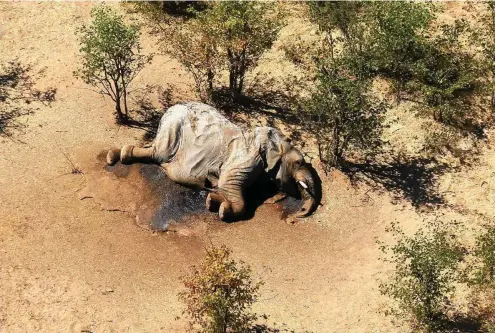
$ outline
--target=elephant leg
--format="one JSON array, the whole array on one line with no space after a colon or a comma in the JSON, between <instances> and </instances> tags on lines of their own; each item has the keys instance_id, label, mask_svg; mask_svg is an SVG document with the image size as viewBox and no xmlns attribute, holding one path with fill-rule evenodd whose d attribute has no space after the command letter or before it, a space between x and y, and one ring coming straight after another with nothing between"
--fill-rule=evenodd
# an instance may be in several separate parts
<instances>
[{"instance_id":1,"label":"elephant leg","mask_svg":"<svg viewBox=\"0 0 495 333\"><path fill-rule=\"evenodd\" d=\"M107 154L107 165L114 165L117 161L121 160L121 163L128 164L136 162L148 163L153 161L153 148L141 148L130 145L125 145L121 150L115 149L111 149Z\"/></svg>"},{"instance_id":2,"label":"elephant leg","mask_svg":"<svg viewBox=\"0 0 495 333\"><path fill-rule=\"evenodd\" d=\"M206 200L206 205L207 209L211 212L218 212L222 201L220 198L216 197L215 194L211 193L209 193Z\"/></svg>"},{"instance_id":3,"label":"elephant leg","mask_svg":"<svg viewBox=\"0 0 495 333\"><path fill-rule=\"evenodd\" d=\"M202 180L185 173L182 169L182 165L176 162L169 163L165 163L161 164L162 167L167 175L168 178L174 182L189 188L196 189L202 189L204 184Z\"/></svg>"},{"instance_id":4,"label":"elephant leg","mask_svg":"<svg viewBox=\"0 0 495 333\"><path fill-rule=\"evenodd\" d=\"M107 154L106 158L107 162L107 164L111 166L115 164L120 160L120 156L121 150L119 149L110 149Z\"/></svg>"},{"instance_id":5,"label":"elephant leg","mask_svg":"<svg viewBox=\"0 0 495 333\"><path fill-rule=\"evenodd\" d=\"M219 177L218 186L218 193L225 199L221 202L219 210L219 216L222 221L231 221L241 219L246 211L246 203L245 194L250 186L252 186L259 177L263 169L258 159L254 158L240 164L231 165L229 169L223 170Z\"/></svg>"},{"instance_id":6,"label":"elephant leg","mask_svg":"<svg viewBox=\"0 0 495 333\"><path fill-rule=\"evenodd\" d=\"M263 203L266 204L274 204L279 202L287 198L287 194L280 192L274 196L265 200Z\"/></svg>"},{"instance_id":7,"label":"elephant leg","mask_svg":"<svg viewBox=\"0 0 495 333\"><path fill-rule=\"evenodd\" d=\"M244 200L234 202L227 200L223 202L222 202L219 209L219 216L222 221L232 221L237 219L243 216L245 212L245 205Z\"/></svg>"},{"instance_id":8,"label":"elephant leg","mask_svg":"<svg viewBox=\"0 0 495 333\"><path fill-rule=\"evenodd\" d=\"M219 216L222 221L231 221L239 219L245 212L245 201L243 193L242 188L237 188L232 191L232 187L228 192L224 189L220 188L218 192L214 193L210 193L212 200L220 205L218 212Z\"/></svg>"}]
</instances>

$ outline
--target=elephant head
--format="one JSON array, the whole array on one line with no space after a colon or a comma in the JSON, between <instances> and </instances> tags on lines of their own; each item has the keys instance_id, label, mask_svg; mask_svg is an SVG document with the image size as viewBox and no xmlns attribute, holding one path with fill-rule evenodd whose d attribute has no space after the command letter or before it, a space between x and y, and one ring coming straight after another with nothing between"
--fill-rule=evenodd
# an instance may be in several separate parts
<instances>
[{"instance_id":1,"label":"elephant head","mask_svg":"<svg viewBox=\"0 0 495 333\"><path fill-rule=\"evenodd\" d=\"M281 191L290 195L303 198L303 205L300 210L296 213L296 217L303 217L311 215L319 204L321 200L321 182L315 170L310 164L306 162L302 153L291 144L290 140L279 131L275 129L270 129L266 146L266 170Z\"/></svg>"}]
</instances>

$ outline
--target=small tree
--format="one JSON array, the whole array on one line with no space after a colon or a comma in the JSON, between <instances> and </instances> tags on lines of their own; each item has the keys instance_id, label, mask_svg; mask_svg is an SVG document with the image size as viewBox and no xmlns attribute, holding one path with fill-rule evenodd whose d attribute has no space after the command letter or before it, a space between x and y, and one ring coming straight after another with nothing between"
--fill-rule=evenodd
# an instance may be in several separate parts
<instances>
[{"instance_id":1,"label":"small tree","mask_svg":"<svg viewBox=\"0 0 495 333\"><path fill-rule=\"evenodd\" d=\"M256 300L261 282L252 282L251 269L241 261L237 262L231 258L231 252L225 245L219 248L212 246L207 251L206 257L198 267L193 266L190 275L181 278L187 290L180 293L179 297L187 306L185 311L191 318L190 326L192 330L198 329L202 332L218 333L235 332L248 332L250 327L257 316L247 311Z\"/></svg>"},{"instance_id":2,"label":"small tree","mask_svg":"<svg viewBox=\"0 0 495 333\"><path fill-rule=\"evenodd\" d=\"M241 94L245 85L245 77L248 72L257 66L258 61L264 52L271 47L283 25L282 15L275 3L269 2L234 1L208 3L206 10L198 11L190 8L195 18L176 25L177 21L172 21L171 28L164 30L166 36L163 40L167 52L179 60L194 77L197 89L200 93L200 97L212 92L215 75L222 69L227 69L229 73L229 91L235 96Z\"/></svg>"},{"instance_id":3,"label":"small tree","mask_svg":"<svg viewBox=\"0 0 495 333\"><path fill-rule=\"evenodd\" d=\"M129 119L129 113L127 99L130 84L143 67L151 61L151 56L140 55L141 49L139 39L139 27L135 25L126 25L122 17L106 6L94 7L91 13L93 20L89 26L82 26L76 30L80 35L82 67L73 74L77 77L81 78L84 82L100 89L100 93L109 96L115 103L115 109L118 121L123 124Z\"/></svg>"},{"instance_id":4,"label":"small tree","mask_svg":"<svg viewBox=\"0 0 495 333\"><path fill-rule=\"evenodd\" d=\"M202 101L208 101L213 90L215 77L222 66L222 59L218 47L218 41L216 37L215 27L210 25L206 17L198 14L199 18L189 20L187 24L182 23L170 25L163 40L163 44L166 52L180 61L187 71L191 73L195 82L196 92Z\"/></svg>"},{"instance_id":5,"label":"small tree","mask_svg":"<svg viewBox=\"0 0 495 333\"><path fill-rule=\"evenodd\" d=\"M256 66L261 56L266 50L270 48L277 37L283 23L280 13L276 11L275 3L271 2L229 1L215 3L209 10L204 12L204 18L211 24L217 26L218 40L219 47L222 48L226 55L229 73L229 89L235 95L239 95L243 92L245 76L247 72Z\"/></svg>"},{"instance_id":6,"label":"small tree","mask_svg":"<svg viewBox=\"0 0 495 333\"><path fill-rule=\"evenodd\" d=\"M439 329L443 318L449 305L448 296L454 289L454 283L458 277L458 264L464 259L464 250L453 233L446 225L439 222L431 222L426 229L421 229L412 236L406 236L402 230L397 224L393 223L387 231L392 232L397 242L394 246L381 245L381 250L388 257L384 260L395 266L390 280L381 284L380 289L381 293L392 298L395 302L387 313L399 319L409 321L415 330L420 330L430 332Z\"/></svg>"},{"instance_id":7,"label":"small tree","mask_svg":"<svg viewBox=\"0 0 495 333\"><path fill-rule=\"evenodd\" d=\"M441 35L430 37L424 47L424 57L417 60L414 66L414 75L408 86L409 94L418 96L419 100L417 110L422 114L432 116L435 121L453 126L459 129L476 127L476 123L480 120L476 99L476 93L480 83L481 72L472 54L464 50L461 39L468 28L467 22L458 19L451 25L441 25L439 28Z\"/></svg>"},{"instance_id":8,"label":"small tree","mask_svg":"<svg viewBox=\"0 0 495 333\"><path fill-rule=\"evenodd\" d=\"M425 3L399 1L397 2L375 2L367 7L366 20L369 24L369 34L366 43L369 47L368 51L372 54L370 67L374 69L376 73L391 80L398 102L400 102L407 83L414 78L415 63L426 56L424 48L426 35L430 24L434 18L433 8Z\"/></svg>"},{"instance_id":9,"label":"small tree","mask_svg":"<svg viewBox=\"0 0 495 333\"><path fill-rule=\"evenodd\" d=\"M315 90L302 106L302 111L297 114L301 119L301 123L316 137L321 161L325 162L329 166L340 167L347 154L366 151L375 148L379 145L383 127L382 122L386 107L384 103L372 97L370 93L371 89L371 80L352 75L352 72L348 70L348 61L352 62L353 59L341 58L341 59L328 62L320 66Z\"/></svg>"}]
</instances>

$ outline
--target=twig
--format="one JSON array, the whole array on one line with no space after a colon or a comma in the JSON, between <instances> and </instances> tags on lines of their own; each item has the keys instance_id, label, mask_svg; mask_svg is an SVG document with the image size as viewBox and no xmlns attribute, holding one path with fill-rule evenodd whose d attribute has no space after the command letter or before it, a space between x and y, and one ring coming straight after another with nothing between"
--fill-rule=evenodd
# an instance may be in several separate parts
<instances>
[{"instance_id":1,"label":"twig","mask_svg":"<svg viewBox=\"0 0 495 333\"><path fill-rule=\"evenodd\" d=\"M70 160L66 154L62 151L61 152L67 160L72 166L71 174L83 174L84 172ZM61 176L63 176L62 174Z\"/></svg>"}]
</instances>

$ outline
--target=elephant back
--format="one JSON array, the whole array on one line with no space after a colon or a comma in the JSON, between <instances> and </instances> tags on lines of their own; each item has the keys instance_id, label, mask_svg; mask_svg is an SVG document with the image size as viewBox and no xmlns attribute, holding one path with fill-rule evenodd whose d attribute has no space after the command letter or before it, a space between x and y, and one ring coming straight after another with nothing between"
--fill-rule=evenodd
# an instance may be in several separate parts
<instances>
[{"instance_id":1,"label":"elephant back","mask_svg":"<svg viewBox=\"0 0 495 333\"><path fill-rule=\"evenodd\" d=\"M180 168L180 172L200 180L212 174L218 176L220 169L227 161L233 150L240 151L246 151L246 143L241 129L226 118L214 108L202 103L190 102L176 105L168 109L161 120L157 135L153 144L156 158L163 163L173 163Z\"/></svg>"}]
</instances>

